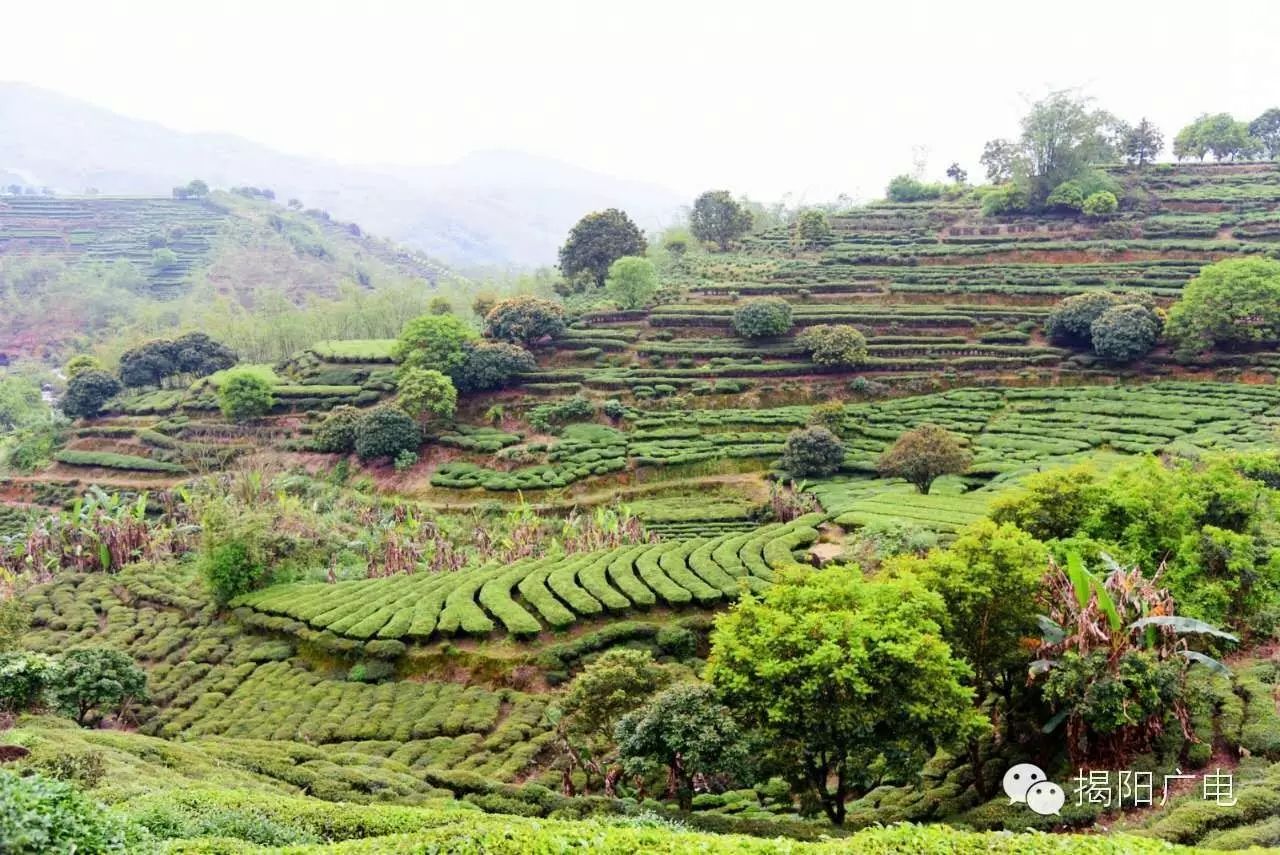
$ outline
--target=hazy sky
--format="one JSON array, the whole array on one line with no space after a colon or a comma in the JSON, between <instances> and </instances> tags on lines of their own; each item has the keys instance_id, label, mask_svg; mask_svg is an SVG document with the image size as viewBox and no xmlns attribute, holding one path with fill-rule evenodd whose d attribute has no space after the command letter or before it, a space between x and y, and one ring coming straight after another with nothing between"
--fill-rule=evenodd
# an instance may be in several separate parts
<instances>
[{"instance_id":1,"label":"hazy sky","mask_svg":"<svg viewBox=\"0 0 1280 855\"><path fill-rule=\"evenodd\" d=\"M957 159L975 173L983 140L1013 133L1028 98L1052 88L1079 87L1125 119L1151 116L1167 135L1201 111L1228 111L1247 119L1280 101L1280 1L1237 0L1228 4L1081 2L812 2L808 0L709 2L486 2L271 0L6 3L0 79L30 82L182 130L230 132L289 152L357 163L440 164L477 149L510 148L542 154L619 176L655 181L687 193L722 186L760 198L879 194L888 176L911 169L913 146L927 146L931 174Z\"/></svg>"}]
</instances>

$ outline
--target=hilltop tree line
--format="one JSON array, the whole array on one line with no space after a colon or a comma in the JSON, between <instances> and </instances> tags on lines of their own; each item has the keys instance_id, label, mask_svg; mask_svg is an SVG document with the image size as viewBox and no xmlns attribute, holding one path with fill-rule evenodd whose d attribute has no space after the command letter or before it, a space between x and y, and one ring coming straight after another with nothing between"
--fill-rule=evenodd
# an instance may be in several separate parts
<instances>
[{"instance_id":1,"label":"hilltop tree line","mask_svg":"<svg viewBox=\"0 0 1280 855\"><path fill-rule=\"evenodd\" d=\"M979 159L989 185L975 189L987 215L1033 212L1081 213L1092 218L1105 218L1119 210L1120 185L1100 167L1123 162L1140 169L1150 165L1166 147L1165 134L1145 116L1131 124L1067 91L1059 91L1035 103L1021 121L1021 133L1015 138L996 138L986 143ZM1213 158L1218 162L1280 157L1280 108L1271 108L1247 123L1225 113L1201 115L1176 134L1170 148L1177 160ZM898 175L888 185L885 196L894 202L909 202L952 197L966 192L967 173L955 162L946 171L953 184L928 183L910 175Z\"/></svg>"}]
</instances>

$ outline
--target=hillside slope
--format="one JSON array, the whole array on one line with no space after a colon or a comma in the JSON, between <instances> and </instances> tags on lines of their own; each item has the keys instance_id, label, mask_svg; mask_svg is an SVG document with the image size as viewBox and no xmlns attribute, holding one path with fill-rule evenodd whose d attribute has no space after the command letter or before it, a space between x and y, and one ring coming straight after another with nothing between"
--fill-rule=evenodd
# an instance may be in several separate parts
<instances>
[{"instance_id":1,"label":"hillside slope","mask_svg":"<svg viewBox=\"0 0 1280 855\"><path fill-rule=\"evenodd\" d=\"M91 187L106 195L167 195L171 187L200 177L214 187L249 185L273 187L281 201L293 197L455 265L544 265L553 263L564 234L583 211L607 207L624 207L644 229L665 226L683 200L656 185L618 179L544 158L513 152L480 152L453 164L435 167L354 167L288 155L234 136L178 133L155 123L124 117L74 99L20 84L0 83L0 125L7 130L0 142L0 187L14 182L53 188L61 194L78 194Z\"/></svg>"},{"instance_id":2,"label":"hillside slope","mask_svg":"<svg viewBox=\"0 0 1280 855\"><path fill-rule=\"evenodd\" d=\"M443 264L425 255L368 235L355 226L339 222L316 210L295 211L269 201L231 193L215 193L206 198L0 196L0 299L7 310L0 320L0 352L13 356L53 354L72 340L84 345L117 322L135 321L199 290L205 299L224 298L247 308L269 298L299 304L313 298L334 298L345 288L373 291L393 284L418 282L424 290L459 280Z\"/></svg>"}]
</instances>

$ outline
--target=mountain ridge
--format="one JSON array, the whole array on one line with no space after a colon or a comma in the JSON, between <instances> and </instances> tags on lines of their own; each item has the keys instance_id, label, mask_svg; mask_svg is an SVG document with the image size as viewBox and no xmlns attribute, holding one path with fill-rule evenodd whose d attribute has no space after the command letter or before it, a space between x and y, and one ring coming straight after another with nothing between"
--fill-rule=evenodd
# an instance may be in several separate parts
<instances>
[{"instance_id":1,"label":"mountain ridge","mask_svg":"<svg viewBox=\"0 0 1280 855\"><path fill-rule=\"evenodd\" d=\"M91 188L110 195L166 195L172 187L198 177L216 187L247 185L271 187L282 200L292 197L389 238L425 252L457 267L530 267L554 263L556 249L573 223L586 211L607 207L624 207L642 228L653 229L667 225L683 200L674 191L642 181L616 178L531 153L484 148L445 165L353 165L281 152L237 135L218 132L182 133L154 121L128 117L76 98L20 83L0 82L0 125L16 130L0 139L0 183L31 183L75 195Z\"/></svg>"}]
</instances>

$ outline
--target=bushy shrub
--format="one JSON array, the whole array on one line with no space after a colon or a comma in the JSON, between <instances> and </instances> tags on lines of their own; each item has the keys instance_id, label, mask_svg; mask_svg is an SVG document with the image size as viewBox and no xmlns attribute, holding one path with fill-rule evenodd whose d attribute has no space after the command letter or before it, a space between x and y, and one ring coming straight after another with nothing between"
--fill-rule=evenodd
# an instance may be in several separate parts
<instances>
[{"instance_id":1,"label":"bushy shrub","mask_svg":"<svg viewBox=\"0 0 1280 855\"><path fill-rule=\"evenodd\" d=\"M479 337L476 331L460 319L450 314L433 313L410 320L405 326L392 349L392 358L406 366L430 369L448 373L463 363L467 344Z\"/></svg>"},{"instance_id":2,"label":"bushy shrub","mask_svg":"<svg viewBox=\"0 0 1280 855\"><path fill-rule=\"evenodd\" d=\"M793 229L793 240L797 245L808 248L821 246L831 239L832 231L826 214L818 209L806 209L797 216Z\"/></svg>"},{"instance_id":3,"label":"bushy shrub","mask_svg":"<svg viewBox=\"0 0 1280 855\"><path fill-rule=\"evenodd\" d=\"M413 467L419 461L419 456L416 452L407 450L399 452L394 459L393 464L394 469L398 472L403 472Z\"/></svg>"},{"instance_id":4,"label":"bushy shrub","mask_svg":"<svg viewBox=\"0 0 1280 855\"><path fill-rule=\"evenodd\" d=\"M810 352L811 360L820 365L851 367L859 365L866 361L868 354L867 342L862 333L852 326L846 325L824 325L808 327L798 338L800 345Z\"/></svg>"},{"instance_id":5,"label":"bushy shrub","mask_svg":"<svg viewBox=\"0 0 1280 855\"><path fill-rule=\"evenodd\" d=\"M61 409L69 418L92 418L98 415L105 403L120 392L121 384L110 374L102 370L86 369L74 375L68 383L66 391L61 402Z\"/></svg>"},{"instance_id":6,"label":"bushy shrub","mask_svg":"<svg viewBox=\"0 0 1280 855\"><path fill-rule=\"evenodd\" d=\"M837 471L844 457L845 449L839 438L828 429L820 427L793 430L788 436L785 443L781 463L782 467L790 474L801 477L819 477L829 475Z\"/></svg>"},{"instance_id":7,"label":"bushy shrub","mask_svg":"<svg viewBox=\"0 0 1280 855\"><path fill-rule=\"evenodd\" d=\"M32 709L42 704L46 691L57 676L57 662L51 657L31 651L16 650L0 653L0 712L21 712Z\"/></svg>"},{"instance_id":8,"label":"bushy shrub","mask_svg":"<svg viewBox=\"0 0 1280 855\"><path fill-rule=\"evenodd\" d=\"M358 409L349 405L339 405L331 410L314 434L314 444L317 450L329 453L348 453L354 450L358 424L364 414Z\"/></svg>"},{"instance_id":9,"label":"bushy shrub","mask_svg":"<svg viewBox=\"0 0 1280 855\"><path fill-rule=\"evenodd\" d=\"M404 411L415 416L450 418L454 415L457 405L457 392L450 378L439 371L413 366L402 366L397 377L397 402Z\"/></svg>"},{"instance_id":10,"label":"bushy shrub","mask_svg":"<svg viewBox=\"0 0 1280 855\"><path fill-rule=\"evenodd\" d=\"M472 343L465 350L464 357L460 365L450 372L457 390L462 393L485 391L503 388L512 384L518 375L536 370L537 364L533 355L523 348L509 343L484 341Z\"/></svg>"},{"instance_id":11,"label":"bushy shrub","mask_svg":"<svg viewBox=\"0 0 1280 855\"><path fill-rule=\"evenodd\" d=\"M1234 347L1280 340L1280 261L1260 258L1223 260L1206 267L1183 289L1181 299L1170 308L1166 333L1182 355L1190 355L1216 347Z\"/></svg>"},{"instance_id":12,"label":"bushy shrub","mask_svg":"<svg viewBox=\"0 0 1280 855\"><path fill-rule=\"evenodd\" d=\"M202 556L201 571L216 602L224 604L237 596L252 590L260 585L266 568L256 560L247 544L239 541L231 541L210 546Z\"/></svg>"},{"instance_id":13,"label":"bushy shrub","mask_svg":"<svg viewBox=\"0 0 1280 855\"><path fill-rule=\"evenodd\" d=\"M416 451L422 442L422 435L418 424L400 408L389 406L381 406L367 412L359 421L356 432L355 451L361 460L393 459L403 451Z\"/></svg>"},{"instance_id":14,"label":"bushy shrub","mask_svg":"<svg viewBox=\"0 0 1280 855\"><path fill-rule=\"evenodd\" d=\"M1083 201L1082 210L1085 215L1092 217L1106 217L1118 211L1118 201L1115 195L1108 191L1099 191L1090 195Z\"/></svg>"},{"instance_id":15,"label":"bushy shrub","mask_svg":"<svg viewBox=\"0 0 1280 855\"><path fill-rule=\"evenodd\" d=\"M545 339L553 339L562 334L565 328L565 315L563 307L551 301L531 296L521 296L500 301L490 310L485 320L485 333L487 337L527 346Z\"/></svg>"},{"instance_id":16,"label":"bushy shrub","mask_svg":"<svg viewBox=\"0 0 1280 855\"><path fill-rule=\"evenodd\" d=\"M221 383L218 390L219 406L224 416L234 421L239 422L262 417L270 411L275 402L270 382L256 372L245 370L236 370L228 373Z\"/></svg>"},{"instance_id":17,"label":"bushy shrub","mask_svg":"<svg viewBox=\"0 0 1280 855\"><path fill-rule=\"evenodd\" d=\"M1091 291L1064 298L1050 310L1045 323L1045 334L1056 343L1077 346L1089 346L1091 342L1091 328L1094 321L1109 309L1132 301L1122 295L1104 291Z\"/></svg>"},{"instance_id":18,"label":"bushy shrub","mask_svg":"<svg viewBox=\"0 0 1280 855\"><path fill-rule=\"evenodd\" d=\"M745 338L760 338L784 335L792 328L793 322L791 305L783 299L776 297L764 297L747 301L734 310L732 322L737 334Z\"/></svg>"},{"instance_id":19,"label":"bushy shrub","mask_svg":"<svg viewBox=\"0 0 1280 855\"><path fill-rule=\"evenodd\" d=\"M538 431L549 431L554 426L593 419L595 412L595 408L591 401L580 395L575 396L553 404L542 404L532 409L527 416L529 424Z\"/></svg>"},{"instance_id":20,"label":"bushy shrub","mask_svg":"<svg viewBox=\"0 0 1280 855\"><path fill-rule=\"evenodd\" d=\"M642 308L651 302L658 289L657 273L652 262L645 258L634 256L626 256L615 261L609 268L605 284L606 295L622 309L629 310Z\"/></svg>"},{"instance_id":21,"label":"bushy shrub","mask_svg":"<svg viewBox=\"0 0 1280 855\"><path fill-rule=\"evenodd\" d=\"M1080 211L1084 205L1085 197L1082 189L1076 181L1065 181L1054 188L1045 201L1046 207L1053 209Z\"/></svg>"},{"instance_id":22,"label":"bushy shrub","mask_svg":"<svg viewBox=\"0 0 1280 855\"><path fill-rule=\"evenodd\" d=\"M941 198L946 189L944 185L937 183L925 183L918 180L909 175L903 174L892 179L887 188L886 193L888 200L896 202L911 202L936 199Z\"/></svg>"},{"instance_id":23,"label":"bushy shrub","mask_svg":"<svg viewBox=\"0 0 1280 855\"><path fill-rule=\"evenodd\" d=\"M686 659L695 655L697 651L697 637L695 633L685 627L664 627L658 631L654 641L662 652L678 659Z\"/></svg>"},{"instance_id":24,"label":"bushy shrub","mask_svg":"<svg viewBox=\"0 0 1280 855\"><path fill-rule=\"evenodd\" d=\"M46 855L50 853L83 853L87 855L125 854L137 850L141 843L139 832L66 783L50 780L38 775L22 777L0 769L0 850L8 855Z\"/></svg>"},{"instance_id":25,"label":"bushy shrub","mask_svg":"<svg viewBox=\"0 0 1280 855\"><path fill-rule=\"evenodd\" d=\"M1148 353L1154 346L1159 334L1159 322L1154 312L1145 306L1126 304L1108 308L1090 325L1090 335L1095 353L1104 358L1116 362L1129 362Z\"/></svg>"},{"instance_id":26,"label":"bushy shrub","mask_svg":"<svg viewBox=\"0 0 1280 855\"><path fill-rule=\"evenodd\" d=\"M1023 212L1030 206L1030 198L1026 188L1021 183L1012 181L997 186L985 192L981 198L981 207L983 215L990 217Z\"/></svg>"}]
</instances>

